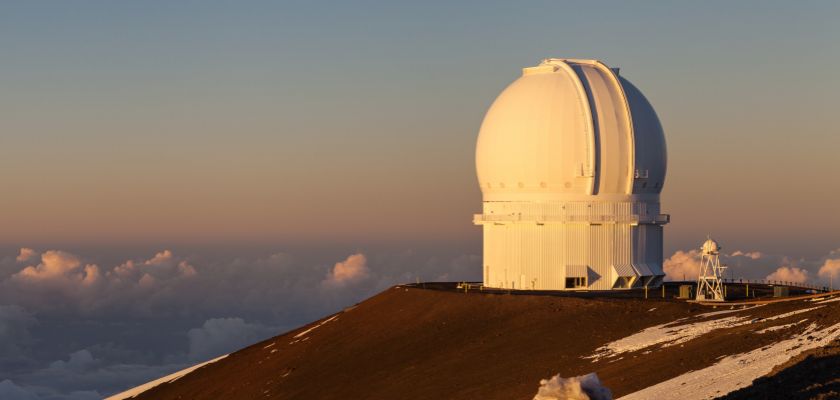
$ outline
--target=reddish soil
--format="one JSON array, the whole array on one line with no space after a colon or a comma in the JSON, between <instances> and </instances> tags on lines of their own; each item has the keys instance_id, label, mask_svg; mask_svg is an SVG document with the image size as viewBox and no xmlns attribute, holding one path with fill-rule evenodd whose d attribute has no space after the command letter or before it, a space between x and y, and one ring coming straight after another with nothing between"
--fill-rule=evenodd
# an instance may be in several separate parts
<instances>
[{"instance_id":1,"label":"reddish soil","mask_svg":"<svg viewBox=\"0 0 840 400\"><path fill-rule=\"evenodd\" d=\"M336 318L295 339L298 335L328 318L243 349L172 382L145 392L136 398L142 399L532 399L541 380L559 373L565 377L596 372L616 398L681 374L713 364L721 356L744 352L778 341L784 331L757 334L753 331L769 326L762 318L814 305L802 300L770 304L739 312L738 316L751 315L756 321L747 325L716 331L678 346L624 354L620 360L610 359L594 362L584 358L598 347L651 326L715 310L708 307L676 300L628 298L490 294L477 292L464 293L400 286L390 289L338 314ZM840 301L808 314L811 321L824 325L840 322ZM772 322L775 324L799 321L800 315Z\"/></svg>"}]
</instances>

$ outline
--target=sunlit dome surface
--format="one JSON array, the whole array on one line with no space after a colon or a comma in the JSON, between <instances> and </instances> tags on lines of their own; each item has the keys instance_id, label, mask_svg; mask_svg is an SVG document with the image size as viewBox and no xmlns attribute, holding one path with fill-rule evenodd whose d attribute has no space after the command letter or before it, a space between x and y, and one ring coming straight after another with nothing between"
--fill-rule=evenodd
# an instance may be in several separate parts
<instances>
[{"instance_id":1,"label":"sunlit dome surface","mask_svg":"<svg viewBox=\"0 0 840 400\"><path fill-rule=\"evenodd\" d=\"M614 70L596 60L547 59L537 66L523 69L523 75L507 87L497 98L488 111L480 129L476 153L477 174L485 201L529 200L533 199L554 200L584 199L596 195L619 199L659 194L663 185L666 171L666 149L663 131L655 111L641 92Z\"/></svg>"}]
</instances>

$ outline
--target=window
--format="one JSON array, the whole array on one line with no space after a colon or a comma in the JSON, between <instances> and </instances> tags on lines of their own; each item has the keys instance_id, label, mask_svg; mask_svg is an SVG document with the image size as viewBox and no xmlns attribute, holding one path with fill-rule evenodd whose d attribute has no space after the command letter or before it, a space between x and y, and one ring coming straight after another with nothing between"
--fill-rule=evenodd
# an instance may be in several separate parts
<instances>
[{"instance_id":1,"label":"window","mask_svg":"<svg viewBox=\"0 0 840 400\"><path fill-rule=\"evenodd\" d=\"M566 288L578 288L585 287L587 286L585 277L567 277L566 280Z\"/></svg>"}]
</instances>

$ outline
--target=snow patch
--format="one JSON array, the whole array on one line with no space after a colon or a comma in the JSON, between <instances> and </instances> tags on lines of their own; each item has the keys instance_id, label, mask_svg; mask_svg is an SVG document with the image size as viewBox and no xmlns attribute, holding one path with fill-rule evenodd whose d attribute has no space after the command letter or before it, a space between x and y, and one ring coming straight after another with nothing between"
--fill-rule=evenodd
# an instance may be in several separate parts
<instances>
[{"instance_id":1,"label":"snow patch","mask_svg":"<svg viewBox=\"0 0 840 400\"><path fill-rule=\"evenodd\" d=\"M756 331L756 333L761 334L774 331L787 329L794 326L799 324L805 321L808 319L804 319L799 321L792 323L770 327Z\"/></svg>"},{"instance_id":2,"label":"snow patch","mask_svg":"<svg viewBox=\"0 0 840 400\"><path fill-rule=\"evenodd\" d=\"M710 399L719 397L752 384L753 380L766 375L776 366L784 363L802 352L827 345L840 337L840 323L818 331L816 324L811 324L805 331L788 339L748 352L726 357L719 362L703 369L692 371L620 398L619 400L636 400L666 398L678 398L682 400Z\"/></svg>"},{"instance_id":3,"label":"snow patch","mask_svg":"<svg viewBox=\"0 0 840 400\"><path fill-rule=\"evenodd\" d=\"M816 310L825 306L818 306L785 313L764 318L757 319L736 316L684 324L676 324L685 320L683 319L647 328L637 333L607 344L596 349L593 355L582 357L596 362L603 358L613 357L619 354L641 350L656 345L668 347L684 343L710 332L719 329L732 328L756 322L763 322L777 320ZM713 316L740 311L744 309L735 309L702 314L695 316L699 318Z\"/></svg>"},{"instance_id":4,"label":"snow patch","mask_svg":"<svg viewBox=\"0 0 840 400\"><path fill-rule=\"evenodd\" d=\"M594 354L583 358L592 359L594 363L602 358L612 357L624 353L636 351L656 345L667 347L687 342L695 338L714 330L739 326L750 322L744 317L729 317L719 319L678 325L673 325L673 322L649 327L637 333L607 344L595 350Z\"/></svg>"},{"instance_id":5,"label":"snow patch","mask_svg":"<svg viewBox=\"0 0 840 400\"><path fill-rule=\"evenodd\" d=\"M727 310L705 313L696 315L695 318L703 318L715 316L719 315L733 313L747 310L751 310L763 306L763 305L759 305L747 308L741 308L739 309L735 308Z\"/></svg>"},{"instance_id":6,"label":"snow patch","mask_svg":"<svg viewBox=\"0 0 840 400\"><path fill-rule=\"evenodd\" d=\"M338 318L338 315L334 315L328 319L306 330L295 335L293 338L297 339L313 331L323 325Z\"/></svg>"},{"instance_id":7,"label":"snow patch","mask_svg":"<svg viewBox=\"0 0 840 400\"><path fill-rule=\"evenodd\" d=\"M611 391L603 385L595 373L591 373L586 375L567 378L562 378L559 374L554 376L549 379L542 379L538 391L533 400L613 400Z\"/></svg>"},{"instance_id":8,"label":"snow patch","mask_svg":"<svg viewBox=\"0 0 840 400\"><path fill-rule=\"evenodd\" d=\"M140 394L164 383L170 383L175 381L201 367L218 361L228 356L227 354L193 366L174 373L150 382L141 385L123 392L116 394L105 399L106 400L121 400L133 398Z\"/></svg>"}]
</instances>

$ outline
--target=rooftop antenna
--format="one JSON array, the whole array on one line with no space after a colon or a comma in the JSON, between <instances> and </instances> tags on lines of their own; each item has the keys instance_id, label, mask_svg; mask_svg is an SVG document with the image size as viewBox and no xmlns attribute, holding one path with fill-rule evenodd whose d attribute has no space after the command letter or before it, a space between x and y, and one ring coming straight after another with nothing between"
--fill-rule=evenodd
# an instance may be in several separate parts
<instances>
[{"instance_id":1,"label":"rooftop antenna","mask_svg":"<svg viewBox=\"0 0 840 400\"><path fill-rule=\"evenodd\" d=\"M727 267L721 265L719 257L721 248L716 241L707 236L707 240L703 244L701 248L701 269L698 277L696 297L696 301L724 301L722 278Z\"/></svg>"}]
</instances>

